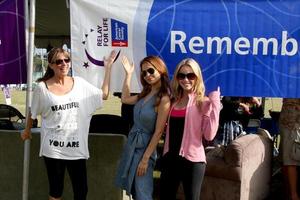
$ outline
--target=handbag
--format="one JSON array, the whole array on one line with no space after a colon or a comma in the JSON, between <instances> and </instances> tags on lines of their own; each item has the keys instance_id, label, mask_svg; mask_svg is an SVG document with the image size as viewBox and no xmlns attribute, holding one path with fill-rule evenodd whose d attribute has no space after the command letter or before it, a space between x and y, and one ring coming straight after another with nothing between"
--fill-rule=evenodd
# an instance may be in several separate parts
<instances>
[{"instance_id":1,"label":"handbag","mask_svg":"<svg viewBox=\"0 0 300 200\"><path fill-rule=\"evenodd\" d=\"M300 161L300 130L299 128L295 130L296 137L292 145L292 148L291 157L293 160Z\"/></svg>"}]
</instances>

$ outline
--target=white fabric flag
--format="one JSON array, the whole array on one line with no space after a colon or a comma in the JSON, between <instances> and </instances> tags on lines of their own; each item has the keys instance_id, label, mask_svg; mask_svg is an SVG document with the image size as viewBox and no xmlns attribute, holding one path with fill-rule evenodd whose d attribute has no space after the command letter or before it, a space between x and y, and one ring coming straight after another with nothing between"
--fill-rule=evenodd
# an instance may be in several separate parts
<instances>
[{"instance_id":1,"label":"white fabric flag","mask_svg":"<svg viewBox=\"0 0 300 200\"><path fill-rule=\"evenodd\" d=\"M74 75L82 77L99 88L102 84L104 76L103 57L108 56L112 48L121 53L112 68L111 83L111 91L117 92L121 91L125 73L121 63L121 57L125 55L134 62L136 71L131 83L131 92L140 92L140 75L139 63L146 55L146 33L147 21L152 1L124 0L72 0L70 2L71 24L71 42L72 66ZM138 20L135 19L138 15Z\"/></svg>"}]
</instances>

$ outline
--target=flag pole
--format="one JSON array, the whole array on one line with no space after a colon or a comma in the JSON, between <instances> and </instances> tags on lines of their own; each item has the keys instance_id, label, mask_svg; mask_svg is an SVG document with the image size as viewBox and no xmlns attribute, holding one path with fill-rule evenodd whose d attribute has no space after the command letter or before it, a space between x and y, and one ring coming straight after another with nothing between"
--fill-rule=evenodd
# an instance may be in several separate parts
<instances>
[{"instance_id":1,"label":"flag pole","mask_svg":"<svg viewBox=\"0 0 300 200\"><path fill-rule=\"evenodd\" d=\"M33 61L34 40L35 28L35 0L29 0L29 6L30 4L29 13L29 20L28 33L28 37L27 50L28 48L27 57L27 81L26 100L26 125L28 119L31 102L32 94L31 96L32 88L32 83ZM22 200L28 200L29 176L30 153L30 141L28 138L24 143L24 152L23 171L23 175L22 196ZM26 10L25 10L27 21L28 19L28 4L27 0L25 0L25 6Z\"/></svg>"}]
</instances>

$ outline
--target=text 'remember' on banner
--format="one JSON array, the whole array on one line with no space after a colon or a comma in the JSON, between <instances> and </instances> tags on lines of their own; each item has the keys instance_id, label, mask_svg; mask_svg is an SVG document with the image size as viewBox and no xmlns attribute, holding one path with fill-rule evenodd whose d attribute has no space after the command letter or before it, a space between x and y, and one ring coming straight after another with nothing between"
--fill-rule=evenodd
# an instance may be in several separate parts
<instances>
[{"instance_id":1,"label":"text 'remember' on banner","mask_svg":"<svg viewBox=\"0 0 300 200\"><path fill-rule=\"evenodd\" d=\"M222 94L229 96L253 96L276 97L299 97L300 73L299 69L300 59L299 49L300 15L300 0L274 1L223 1L219 0L203 1L192 0L184 1L164 1L154 0L147 25L147 54L157 54L165 60L171 76L174 72L175 67L183 58L190 57L196 60L200 63L207 92L215 90L219 85L222 89Z\"/></svg>"},{"instance_id":2,"label":"text 'remember' on banner","mask_svg":"<svg viewBox=\"0 0 300 200\"><path fill-rule=\"evenodd\" d=\"M278 55L278 53L283 56L293 56L297 53L298 49L298 43L296 39L287 37L287 31L282 31L281 38L281 43L279 42L277 38L253 38L251 43L251 40L245 37L239 37L234 41L229 37L208 37L205 39L199 36L195 36L188 40L184 31L171 31L171 43L170 49L171 53L176 53L176 48L177 46L181 53L187 53L187 48L191 53L198 54L204 53L204 49L206 49L205 53L210 54L214 53L219 54L224 53L221 49L226 49L225 54L232 54L233 49L238 55L248 55L250 52L253 55L258 55L258 52L262 52L262 55L267 55L269 54L268 50L271 45L272 55ZM278 48L279 44L280 43L281 49L279 52ZM215 46L217 50L213 51L213 46ZM217 45L213 45L214 42Z\"/></svg>"}]
</instances>

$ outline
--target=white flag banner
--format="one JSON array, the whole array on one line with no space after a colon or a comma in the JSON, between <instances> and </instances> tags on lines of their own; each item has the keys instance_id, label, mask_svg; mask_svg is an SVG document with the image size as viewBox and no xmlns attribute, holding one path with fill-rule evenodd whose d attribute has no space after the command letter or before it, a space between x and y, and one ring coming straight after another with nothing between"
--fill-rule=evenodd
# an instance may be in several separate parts
<instances>
[{"instance_id":1,"label":"white flag banner","mask_svg":"<svg viewBox=\"0 0 300 200\"><path fill-rule=\"evenodd\" d=\"M103 57L108 55L113 49L120 53L112 69L111 80L111 91L117 92L121 91L125 73L121 63L121 57L125 55L134 62L136 71L135 75L132 80L131 87L131 92L140 92L140 75L139 63L146 55L146 28L148 16L152 1L145 2L141 2L137 0L96 0L70 0L71 26L71 40L72 66L74 75L82 77L99 88L102 84L105 70L103 64ZM134 19L137 15L137 11L143 14L138 14L138 20ZM140 7L143 9L138 9Z\"/></svg>"}]
</instances>

